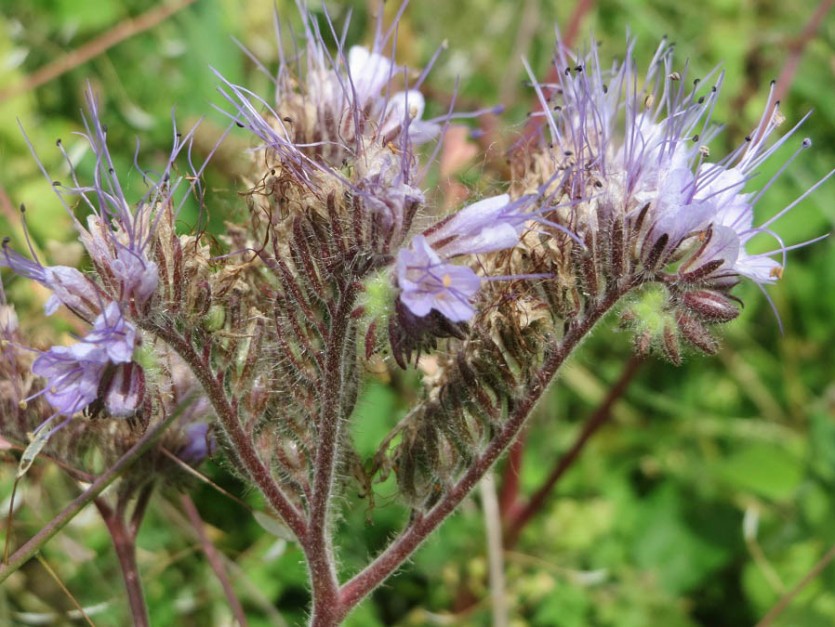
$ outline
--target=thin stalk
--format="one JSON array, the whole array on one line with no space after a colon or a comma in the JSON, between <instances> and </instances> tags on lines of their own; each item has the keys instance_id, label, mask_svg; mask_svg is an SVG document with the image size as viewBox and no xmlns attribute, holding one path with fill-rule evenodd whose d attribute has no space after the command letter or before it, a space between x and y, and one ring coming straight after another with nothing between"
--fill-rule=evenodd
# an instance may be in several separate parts
<instances>
[{"instance_id":1,"label":"thin stalk","mask_svg":"<svg viewBox=\"0 0 835 627\"><path fill-rule=\"evenodd\" d=\"M261 459L251 439L245 432L238 419L236 411L227 398L222 385L192 345L172 330L159 326L148 326L147 330L164 340L188 365L200 383L219 419L231 441L232 446L249 477L260 490L298 539L306 535L306 523L300 512L290 500L275 480L269 468Z\"/></svg>"},{"instance_id":2,"label":"thin stalk","mask_svg":"<svg viewBox=\"0 0 835 627\"><path fill-rule=\"evenodd\" d=\"M244 610L233 588L220 554L207 535L204 522L196 506L190 496L184 493L180 497L181 504L197 536L203 551L214 573L221 585L230 608L237 622L240 627L247 627L248 623Z\"/></svg>"},{"instance_id":3,"label":"thin stalk","mask_svg":"<svg viewBox=\"0 0 835 627\"><path fill-rule=\"evenodd\" d=\"M106 471L93 482L89 487L11 556L0 567L0 584L30 559L55 535L65 526L87 505L92 502L117 478L152 446L170 424L180 416L180 412L173 412L165 420L152 427L123 455Z\"/></svg>"},{"instance_id":4,"label":"thin stalk","mask_svg":"<svg viewBox=\"0 0 835 627\"><path fill-rule=\"evenodd\" d=\"M502 538L501 516L494 478L492 473L488 472L479 484L487 539L487 548L489 571L489 583L492 608L492 627L510 627L504 568L504 550Z\"/></svg>"},{"instance_id":5,"label":"thin stalk","mask_svg":"<svg viewBox=\"0 0 835 627\"><path fill-rule=\"evenodd\" d=\"M120 514L122 508L112 509L101 499L95 499L95 503L109 531L119 563L129 603L133 625L137 627L150 627L150 620L136 560L136 535L131 531L134 521L129 526Z\"/></svg>"},{"instance_id":6,"label":"thin stalk","mask_svg":"<svg viewBox=\"0 0 835 627\"><path fill-rule=\"evenodd\" d=\"M445 493L434 507L424 514L417 514L406 529L369 565L344 585L340 590L342 617L405 562L423 542L457 507L472 490L500 456L515 439L530 414L567 358L588 334L596 324L633 285L629 284L622 289L608 292L594 307L572 322L564 336L557 342L524 396L518 403L496 435L459 480Z\"/></svg>"},{"instance_id":7,"label":"thin stalk","mask_svg":"<svg viewBox=\"0 0 835 627\"><path fill-rule=\"evenodd\" d=\"M791 590L781 597L778 602L757 625L757 627L770 627L781 613L785 610L801 591L825 569L835 558L835 546L833 546L827 552L812 568Z\"/></svg>"}]
</instances>

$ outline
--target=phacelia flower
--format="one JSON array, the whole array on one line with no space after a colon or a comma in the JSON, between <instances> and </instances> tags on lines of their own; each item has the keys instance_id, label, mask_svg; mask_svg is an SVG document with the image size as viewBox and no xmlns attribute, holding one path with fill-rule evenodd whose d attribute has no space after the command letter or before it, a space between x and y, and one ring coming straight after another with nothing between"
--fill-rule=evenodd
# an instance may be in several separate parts
<instances>
[{"instance_id":1,"label":"phacelia flower","mask_svg":"<svg viewBox=\"0 0 835 627\"><path fill-rule=\"evenodd\" d=\"M98 276L97 282L73 268L62 266L43 266L32 251L33 260L29 260L9 249L6 239L0 263L18 274L37 281L54 292L46 305L47 313L52 313L62 303L89 321L99 314L101 301L121 302L126 311L141 312L156 291L159 281L159 271L152 252L159 222L168 211L170 220L180 207L175 205L175 193L182 179L172 179L171 172L175 159L190 144L192 133L183 137L174 129L174 146L167 164L155 183L148 173L143 172L144 179L151 182L150 188L135 206L129 203L115 169L106 142L106 130L100 119L98 108L92 90L87 91L87 101L90 117L84 121L86 131L83 135L95 158L93 184L81 184L71 161L59 139L58 144L69 166L72 184L53 183L41 164L43 171L71 218ZM85 226L77 219L69 198L80 198L91 211Z\"/></svg>"},{"instance_id":2,"label":"phacelia flower","mask_svg":"<svg viewBox=\"0 0 835 627\"><path fill-rule=\"evenodd\" d=\"M471 269L467 267L443 262L439 256L431 247L423 235L417 235L413 239L410 247L400 251L397 258L397 279L400 290L400 299L413 314L420 317L426 316L434 309L451 321L456 322L469 320L476 313L471 303L481 285L481 278Z\"/></svg>"},{"instance_id":3,"label":"phacelia flower","mask_svg":"<svg viewBox=\"0 0 835 627\"><path fill-rule=\"evenodd\" d=\"M263 99L244 87L232 84L221 76L221 94L234 107L229 117L259 140L257 163L266 165L264 176L253 176L254 181L264 180L267 193L280 186L282 207L280 217L326 212L322 207L330 195L329 220L351 226L351 236L358 239L355 246L386 259L403 244L419 205L424 201L414 146L440 136L443 124L457 116L451 112L435 119L423 120L426 103L420 87L436 57L418 75L394 61L398 14L393 25L385 30L380 20L370 47L348 46L326 14L327 32L320 31L320 22L299 2L304 27L299 54L285 58L279 29L280 64L274 80L275 90L272 99Z\"/></svg>"},{"instance_id":4,"label":"phacelia flower","mask_svg":"<svg viewBox=\"0 0 835 627\"><path fill-rule=\"evenodd\" d=\"M53 314L61 304L82 315L91 318L98 309L100 295L95 283L74 267L62 266L43 266L33 252L33 260L28 259L9 248L9 238L4 238L3 249L0 255L0 266L8 267L18 275L36 281L53 292L43 307L47 315Z\"/></svg>"},{"instance_id":5,"label":"phacelia flower","mask_svg":"<svg viewBox=\"0 0 835 627\"><path fill-rule=\"evenodd\" d=\"M508 194L503 194L478 201L462 209L438 225L427 230L425 234L428 242L432 244L435 250L446 257L469 254L477 254L493 252L513 247L517 244L525 224L532 216L524 210L531 203L528 196L512 203Z\"/></svg>"},{"instance_id":6,"label":"phacelia flower","mask_svg":"<svg viewBox=\"0 0 835 627\"><path fill-rule=\"evenodd\" d=\"M86 408L104 393L104 402L109 409L112 404L115 415L127 415L139 405L138 378L142 375L132 369L118 371L120 367L131 363L137 336L135 327L125 319L116 303L110 302L94 322L91 331L78 342L69 346L54 346L40 355L32 365L33 372L46 380L43 392L46 399L59 415L70 417Z\"/></svg>"},{"instance_id":7,"label":"phacelia flower","mask_svg":"<svg viewBox=\"0 0 835 627\"><path fill-rule=\"evenodd\" d=\"M470 320L476 312L472 303L484 279L469 267L447 262L455 257L490 253L512 248L518 243L525 224L532 216L525 211L531 204L529 196L512 203L507 194L479 200L413 238L409 247L398 252L396 272L401 301L415 316L422 317L435 310L454 323Z\"/></svg>"},{"instance_id":8,"label":"phacelia flower","mask_svg":"<svg viewBox=\"0 0 835 627\"><path fill-rule=\"evenodd\" d=\"M217 446L215 438L211 432L208 424L204 422L194 422L187 425L184 429L184 434L185 441L183 445L175 454L185 463L196 467L206 458L213 454Z\"/></svg>"}]
</instances>

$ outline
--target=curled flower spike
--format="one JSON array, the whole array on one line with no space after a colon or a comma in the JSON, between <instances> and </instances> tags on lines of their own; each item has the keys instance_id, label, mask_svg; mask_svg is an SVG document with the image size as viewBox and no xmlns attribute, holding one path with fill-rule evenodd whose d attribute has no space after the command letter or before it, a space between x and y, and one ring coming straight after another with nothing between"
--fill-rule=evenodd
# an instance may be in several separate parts
<instances>
[{"instance_id":1,"label":"curled flower spike","mask_svg":"<svg viewBox=\"0 0 835 627\"><path fill-rule=\"evenodd\" d=\"M274 150L285 167L292 167L300 181L306 180L305 171L320 168L341 168L345 162L359 161L374 148L392 143L411 155L410 145L427 141L439 135L443 119L422 121L425 104L423 96L417 89L396 89L395 84L406 85L408 72L383 51L394 48L391 31L383 34L381 27L370 49L355 45L346 51L343 38L337 35L328 17L332 38L336 45L336 54L332 55L316 21L300 3L299 8L304 22L305 56L306 62L302 76L296 74L301 64L283 57L281 29L277 26L281 63L275 79L275 103L268 103L245 88L230 83L218 74L224 85L220 92L235 108L234 119L254 133L268 148Z\"/></svg>"},{"instance_id":2,"label":"curled flower spike","mask_svg":"<svg viewBox=\"0 0 835 627\"><path fill-rule=\"evenodd\" d=\"M180 208L175 203L175 193L183 179L172 179L171 173L175 159L190 145L194 130L183 138L174 128L174 146L165 169L154 182L145 171L142 176L153 183L138 203L133 205L128 201L113 164L107 144L107 131L100 118L97 103L90 87L86 94L89 113L82 136L86 139L95 158L93 184L81 184L70 157L59 139L58 146L69 166L72 183L68 185L53 182L39 160L38 164L70 216L79 235L79 239L89 255L101 281L96 285L75 269L60 266L48 267L41 265L32 251L33 262L5 248L0 262L19 274L38 281L54 291L53 296L47 304L47 312L52 313L61 302L90 320L98 314L100 299L123 303L127 308L139 311L143 310L155 292L159 282L159 271L152 254L157 227L165 212L175 215ZM77 218L68 198L78 197L91 211L85 227Z\"/></svg>"},{"instance_id":3,"label":"curled flower spike","mask_svg":"<svg viewBox=\"0 0 835 627\"><path fill-rule=\"evenodd\" d=\"M591 200L560 214L566 226L583 237L591 233L607 238L612 223L625 223L636 241L629 246L639 254L631 260L651 275L684 258L677 276L716 281L716 285L732 285L734 277L744 276L761 285L775 282L782 275L782 265L770 257L791 250L768 227L824 182L820 182L762 226L754 225L753 206L795 157L812 144L806 139L775 176L754 193L745 191L760 166L793 137L803 120L772 144L770 140L783 120L778 103L771 97L760 124L742 146L720 161L708 162L708 142L720 131L710 120L723 79L720 73L711 87L704 88L706 81L695 80L688 87L687 68L674 71L671 45L663 41L643 78L637 72L630 43L624 63L603 70L595 46L585 57L572 57L560 46L556 62L563 69L558 85L534 84L546 119L550 146L538 167L547 172L563 169L572 172L563 192L570 197L585 197ZM776 237L779 246L765 254L750 254L745 247L760 232Z\"/></svg>"}]
</instances>

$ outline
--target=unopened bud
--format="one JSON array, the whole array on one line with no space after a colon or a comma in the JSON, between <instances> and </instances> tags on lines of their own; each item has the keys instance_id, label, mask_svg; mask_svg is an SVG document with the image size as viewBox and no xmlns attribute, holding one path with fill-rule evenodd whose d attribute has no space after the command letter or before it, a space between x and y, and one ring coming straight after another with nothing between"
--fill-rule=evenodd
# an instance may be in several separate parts
<instances>
[{"instance_id":1,"label":"unopened bud","mask_svg":"<svg viewBox=\"0 0 835 627\"><path fill-rule=\"evenodd\" d=\"M671 325L666 325L662 334L662 346L665 356L675 365L679 365L682 363L680 346L676 329Z\"/></svg>"},{"instance_id":2,"label":"unopened bud","mask_svg":"<svg viewBox=\"0 0 835 627\"><path fill-rule=\"evenodd\" d=\"M718 350L718 342L703 324L699 320L694 317L682 312L676 317L679 331L684 338L691 344L701 351L709 355L715 354Z\"/></svg>"},{"instance_id":3,"label":"unopened bud","mask_svg":"<svg viewBox=\"0 0 835 627\"><path fill-rule=\"evenodd\" d=\"M683 293L682 301L685 308L705 320L713 322L727 322L733 320L740 314L735 302L727 296L719 292L707 290L694 290Z\"/></svg>"}]
</instances>

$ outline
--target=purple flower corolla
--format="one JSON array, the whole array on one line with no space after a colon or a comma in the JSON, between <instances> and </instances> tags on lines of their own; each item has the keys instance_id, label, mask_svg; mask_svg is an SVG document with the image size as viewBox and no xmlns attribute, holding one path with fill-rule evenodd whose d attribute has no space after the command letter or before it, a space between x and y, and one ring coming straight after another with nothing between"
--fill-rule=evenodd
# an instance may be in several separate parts
<instances>
[{"instance_id":1,"label":"purple flower corolla","mask_svg":"<svg viewBox=\"0 0 835 627\"><path fill-rule=\"evenodd\" d=\"M0 266L8 267L18 275L35 281L52 291L44 307L46 315L51 315L63 304L81 315L92 318L98 310L100 296L94 283L77 269L66 266L43 266L37 258L30 260L10 249L8 245L8 240L4 240L2 254L0 254Z\"/></svg>"},{"instance_id":2,"label":"purple flower corolla","mask_svg":"<svg viewBox=\"0 0 835 627\"><path fill-rule=\"evenodd\" d=\"M59 415L69 417L85 408L98 398L102 384L110 366L117 366L131 363L136 341L136 328L125 319L116 303L110 302L94 322L91 331L78 342L69 346L55 346L40 355L33 364L32 371L47 380L42 394Z\"/></svg>"},{"instance_id":3,"label":"purple flower corolla","mask_svg":"<svg viewBox=\"0 0 835 627\"><path fill-rule=\"evenodd\" d=\"M397 255L397 276L401 302L416 316L423 317L434 309L454 323L469 320L475 313L472 303L484 279L480 277L469 267L452 264L445 261L459 256L485 254L512 248L518 244L525 224L536 217L527 211L534 196L527 196L512 202L508 194L502 194L475 202L413 238L410 247L402 249Z\"/></svg>"},{"instance_id":4,"label":"purple flower corolla","mask_svg":"<svg viewBox=\"0 0 835 627\"><path fill-rule=\"evenodd\" d=\"M208 424L204 422L195 422L188 425L185 429L184 435L186 440L184 444L176 453L177 457L187 464L196 467L207 457L213 454L216 448L216 442L214 436L210 433Z\"/></svg>"},{"instance_id":5,"label":"purple flower corolla","mask_svg":"<svg viewBox=\"0 0 835 627\"><path fill-rule=\"evenodd\" d=\"M443 262L422 234L413 238L410 248L404 248L398 253L396 270L401 302L415 315L421 317L428 315L432 310L436 310L452 322L467 321L476 313L471 303L480 288L482 279L471 269L467 267Z\"/></svg>"},{"instance_id":6,"label":"purple flower corolla","mask_svg":"<svg viewBox=\"0 0 835 627\"><path fill-rule=\"evenodd\" d=\"M438 226L428 230L424 234L428 243L432 245L435 251L447 258L467 254L477 254L493 252L514 247L518 242L524 225L532 216L523 210L529 203L529 198L523 198L512 203L508 194L503 194L480 200L462 209Z\"/></svg>"},{"instance_id":7,"label":"purple flower corolla","mask_svg":"<svg viewBox=\"0 0 835 627\"><path fill-rule=\"evenodd\" d=\"M363 107L369 102L377 98L382 90L391 79L392 75L398 70L394 63L388 58L380 54L373 52L362 46L353 46L349 51L347 60L348 72L350 76L359 107Z\"/></svg>"}]
</instances>

